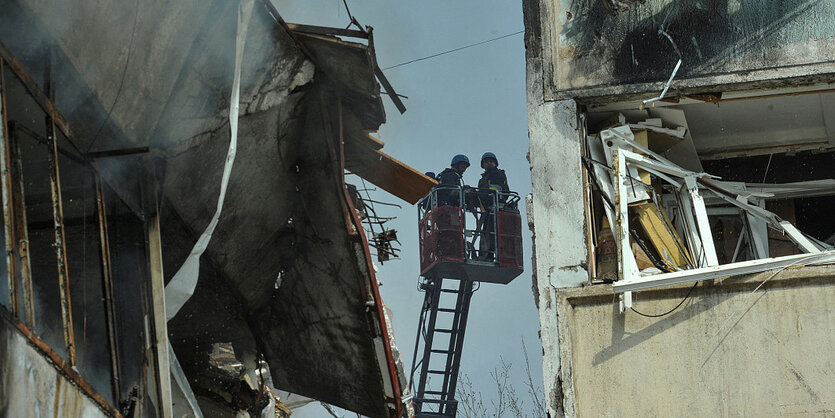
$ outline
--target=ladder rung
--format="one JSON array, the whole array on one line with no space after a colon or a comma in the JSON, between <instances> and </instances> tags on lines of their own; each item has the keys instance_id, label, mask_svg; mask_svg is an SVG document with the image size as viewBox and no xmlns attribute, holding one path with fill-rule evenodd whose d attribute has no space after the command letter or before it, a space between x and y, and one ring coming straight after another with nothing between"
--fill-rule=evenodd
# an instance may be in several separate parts
<instances>
[{"instance_id":1,"label":"ladder rung","mask_svg":"<svg viewBox=\"0 0 835 418\"><path fill-rule=\"evenodd\" d=\"M438 308L439 313L440 312L444 312L455 313L459 312L459 311L455 309L445 308Z\"/></svg>"},{"instance_id":2,"label":"ladder rung","mask_svg":"<svg viewBox=\"0 0 835 418\"><path fill-rule=\"evenodd\" d=\"M445 392L437 391L425 391L424 394L434 394L441 395L445 394Z\"/></svg>"},{"instance_id":3,"label":"ladder rung","mask_svg":"<svg viewBox=\"0 0 835 418\"><path fill-rule=\"evenodd\" d=\"M449 372L445 370L428 370L428 373L436 374L440 374L444 375L445 374L449 374Z\"/></svg>"},{"instance_id":4,"label":"ladder rung","mask_svg":"<svg viewBox=\"0 0 835 418\"><path fill-rule=\"evenodd\" d=\"M429 351L432 353L450 353L453 351L447 350L443 350L433 349Z\"/></svg>"},{"instance_id":5,"label":"ladder rung","mask_svg":"<svg viewBox=\"0 0 835 418\"><path fill-rule=\"evenodd\" d=\"M415 402L422 403L427 403L448 404L457 404L458 402L457 400L453 399L443 400L439 399L425 398L414 398ZM422 415L426 412L421 412Z\"/></svg>"},{"instance_id":6,"label":"ladder rung","mask_svg":"<svg viewBox=\"0 0 835 418\"><path fill-rule=\"evenodd\" d=\"M441 292L450 293L459 293L458 289L441 289Z\"/></svg>"},{"instance_id":7,"label":"ladder rung","mask_svg":"<svg viewBox=\"0 0 835 418\"><path fill-rule=\"evenodd\" d=\"M422 418L451 418L455 416L455 415L451 413L429 412L421 411L415 416Z\"/></svg>"},{"instance_id":8,"label":"ladder rung","mask_svg":"<svg viewBox=\"0 0 835 418\"><path fill-rule=\"evenodd\" d=\"M436 329L433 331L437 332L446 333L453 333L453 330L451 329Z\"/></svg>"}]
</instances>

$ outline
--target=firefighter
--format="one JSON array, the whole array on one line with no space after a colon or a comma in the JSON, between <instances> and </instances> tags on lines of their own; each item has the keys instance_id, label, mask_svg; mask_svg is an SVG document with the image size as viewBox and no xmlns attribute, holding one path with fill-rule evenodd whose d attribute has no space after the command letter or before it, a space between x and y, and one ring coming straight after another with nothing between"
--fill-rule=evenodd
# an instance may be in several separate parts
<instances>
[{"instance_id":1,"label":"firefighter","mask_svg":"<svg viewBox=\"0 0 835 418\"><path fill-rule=\"evenodd\" d=\"M426 198L419 203L419 204L422 209L426 210L430 209L430 199ZM432 179L436 179L436 175L434 172L428 171L424 173L424 175Z\"/></svg>"},{"instance_id":2,"label":"firefighter","mask_svg":"<svg viewBox=\"0 0 835 418\"><path fill-rule=\"evenodd\" d=\"M440 187L449 186L460 188L465 187L462 176L466 170L470 165L468 157L462 154L458 154L453 157L451 161L450 166L437 175L436 180L438 180ZM458 189L453 190L454 189L438 190L438 206L461 206L460 199L460 193Z\"/></svg>"},{"instance_id":3,"label":"firefighter","mask_svg":"<svg viewBox=\"0 0 835 418\"><path fill-rule=\"evenodd\" d=\"M493 152L485 152L481 159L481 166L484 170L478 184L481 199L481 206L484 211L479 221L480 226L479 259L483 261L495 261L496 227L496 211L504 211L507 198L507 194L510 190L504 170L498 169L498 160ZM495 208L493 198L494 192L497 198ZM484 193L491 190L489 196Z\"/></svg>"},{"instance_id":4,"label":"firefighter","mask_svg":"<svg viewBox=\"0 0 835 418\"><path fill-rule=\"evenodd\" d=\"M500 193L508 193L510 190L508 184L506 175L504 170L498 169L498 161L494 153L490 152L486 152L482 155L481 162L481 166L484 170L478 184L478 189L487 189L494 190ZM499 207L500 210L504 208L504 203L500 196Z\"/></svg>"}]
</instances>

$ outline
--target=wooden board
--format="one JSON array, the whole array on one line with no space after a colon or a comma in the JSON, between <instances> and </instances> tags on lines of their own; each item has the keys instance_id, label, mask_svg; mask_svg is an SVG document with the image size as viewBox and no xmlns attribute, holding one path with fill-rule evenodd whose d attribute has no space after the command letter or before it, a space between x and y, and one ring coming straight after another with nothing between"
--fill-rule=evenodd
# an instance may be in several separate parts
<instances>
[{"instance_id":1,"label":"wooden board","mask_svg":"<svg viewBox=\"0 0 835 418\"><path fill-rule=\"evenodd\" d=\"M651 202L647 202L630 206L631 211L636 215L643 230L649 240L662 259L668 262L672 261L673 265L680 268L687 268L689 261L689 256L684 249L685 247L669 220L659 214L659 210L655 203Z\"/></svg>"},{"instance_id":2,"label":"wooden board","mask_svg":"<svg viewBox=\"0 0 835 418\"><path fill-rule=\"evenodd\" d=\"M422 198L437 184L435 180L377 149L373 149L362 142L355 139L355 135L351 134L345 136L345 159L346 169L405 201L411 204L415 204Z\"/></svg>"}]
</instances>

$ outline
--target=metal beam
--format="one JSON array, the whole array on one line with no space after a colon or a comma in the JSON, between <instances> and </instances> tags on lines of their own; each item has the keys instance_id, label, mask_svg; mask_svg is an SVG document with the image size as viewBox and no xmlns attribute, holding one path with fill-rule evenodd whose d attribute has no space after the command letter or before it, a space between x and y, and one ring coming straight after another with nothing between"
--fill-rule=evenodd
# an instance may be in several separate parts
<instances>
[{"instance_id":1,"label":"metal beam","mask_svg":"<svg viewBox=\"0 0 835 418\"><path fill-rule=\"evenodd\" d=\"M346 29L303 24L287 23L286 26L289 30L296 32L323 35L345 36L364 39L368 39L368 34L362 31L351 29Z\"/></svg>"},{"instance_id":2,"label":"metal beam","mask_svg":"<svg viewBox=\"0 0 835 418\"><path fill-rule=\"evenodd\" d=\"M768 228L766 221L759 217L751 214L745 211L745 218L746 218L753 248L756 254L755 258L768 258L770 253L769 251Z\"/></svg>"},{"instance_id":3,"label":"metal beam","mask_svg":"<svg viewBox=\"0 0 835 418\"><path fill-rule=\"evenodd\" d=\"M107 227L106 209L104 201L104 194L100 175L95 175L97 216L100 244L102 265L101 263L105 313L105 317L107 328L108 345L110 353L110 365L113 376L111 380L114 399L120 399L120 379L121 371L119 367L119 353L117 339L115 322L116 318L116 310L114 301L113 282L109 245L109 239Z\"/></svg>"},{"instance_id":4,"label":"metal beam","mask_svg":"<svg viewBox=\"0 0 835 418\"><path fill-rule=\"evenodd\" d=\"M148 224L148 241L152 296L154 331L152 346L156 354L157 366L159 381L158 380L160 398L158 408L159 406L163 418L173 418L172 403L171 378L165 300L165 288L163 266L160 221L160 213L159 208Z\"/></svg>"},{"instance_id":5,"label":"metal beam","mask_svg":"<svg viewBox=\"0 0 835 418\"><path fill-rule=\"evenodd\" d=\"M804 252L811 253L819 253L822 251L793 225L787 221L781 221L780 224L782 226L784 231Z\"/></svg>"},{"instance_id":6,"label":"metal beam","mask_svg":"<svg viewBox=\"0 0 835 418\"><path fill-rule=\"evenodd\" d=\"M755 273L794 266L825 264L835 263L835 251L828 251L816 254L801 254L775 258L761 259L741 262L725 265L715 266L635 278L628 280L616 282L612 285L615 293L641 290L711 279Z\"/></svg>"},{"instance_id":7,"label":"metal beam","mask_svg":"<svg viewBox=\"0 0 835 418\"><path fill-rule=\"evenodd\" d=\"M14 206L13 211L15 219L18 259L25 317L25 322L31 331L36 331L37 319L35 313L35 300L31 268L29 248L28 225L24 189L24 183L22 160L19 139L17 133L17 124L13 125L9 124L14 127L9 132L10 148L12 157L11 176L13 183L12 197Z\"/></svg>"},{"instance_id":8,"label":"metal beam","mask_svg":"<svg viewBox=\"0 0 835 418\"><path fill-rule=\"evenodd\" d=\"M633 278L638 276L638 268L631 247L629 239L630 237L628 221L628 193L625 185L628 173L625 153L619 149L614 149L613 162L616 184L614 188L615 194L615 206L616 222L615 231L619 249L618 254L618 277L621 281ZM622 296L620 303L620 309L621 313L632 307L632 294L628 292Z\"/></svg>"},{"instance_id":9,"label":"metal beam","mask_svg":"<svg viewBox=\"0 0 835 418\"><path fill-rule=\"evenodd\" d=\"M407 109L384 74L377 61L372 28L369 27L368 36L368 50L371 58L371 62L374 68L375 75L398 110L402 115Z\"/></svg>"},{"instance_id":10,"label":"metal beam","mask_svg":"<svg viewBox=\"0 0 835 418\"><path fill-rule=\"evenodd\" d=\"M9 167L11 162L7 123L6 100L5 96L6 90L4 72L4 62L0 58L0 113L3 117L0 121L0 179L2 183L2 211L4 227L6 256L5 260L7 271L8 288L10 299L10 310L16 317L20 319L19 301L18 296L16 258L14 252L14 236L12 202L11 192L12 184Z\"/></svg>"},{"instance_id":11,"label":"metal beam","mask_svg":"<svg viewBox=\"0 0 835 418\"><path fill-rule=\"evenodd\" d=\"M47 127L51 148L49 156L49 178L52 201L53 213L54 246L58 270L58 281L64 337L69 364L76 366L76 354L69 280L67 272L67 264L65 238L65 232L63 222L63 207L60 183L60 172L58 164L58 151L56 137L56 125L47 115Z\"/></svg>"},{"instance_id":12,"label":"metal beam","mask_svg":"<svg viewBox=\"0 0 835 418\"><path fill-rule=\"evenodd\" d=\"M100 151L88 153L85 156L91 159L98 159L102 158L122 156L149 153L149 147L137 147L135 148L129 148L109 150Z\"/></svg>"},{"instance_id":13,"label":"metal beam","mask_svg":"<svg viewBox=\"0 0 835 418\"><path fill-rule=\"evenodd\" d=\"M35 101L47 114L64 134L68 137L74 137L67 121L59 113L50 99L25 70L21 64L17 61L6 46L0 40L0 56L19 79L32 96Z\"/></svg>"},{"instance_id":14,"label":"metal beam","mask_svg":"<svg viewBox=\"0 0 835 418\"><path fill-rule=\"evenodd\" d=\"M695 215L701 241L703 255L707 266L715 266L719 264L718 259L706 210L703 197L699 194L695 176L686 176L685 181L688 190Z\"/></svg>"}]
</instances>

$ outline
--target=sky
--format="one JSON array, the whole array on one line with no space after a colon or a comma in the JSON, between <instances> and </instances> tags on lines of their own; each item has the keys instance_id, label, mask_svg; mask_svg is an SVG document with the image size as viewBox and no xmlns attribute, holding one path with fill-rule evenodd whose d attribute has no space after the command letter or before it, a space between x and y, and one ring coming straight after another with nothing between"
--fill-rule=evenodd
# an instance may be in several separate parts
<instances>
[{"instance_id":1,"label":"sky","mask_svg":"<svg viewBox=\"0 0 835 418\"><path fill-rule=\"evenodd\" d=\"M507 175L510 187L522 196L531 192L529 165L526 156L528 149L524 46L522 33L491 42L383 71L397 92L408 97L404 102L408 110L402 116L387 97L383 96L388 121L380 128L379 138L386 144L383 151L420 171L439 172L448 166L453 155L466 154L473 164L463 176L467 184L476 185L482 171L479 167L480 156L487 151L495 153ZM486 2L482 0L424 0L417 2L385 0L347 0L351 13L361 24L373 26L378 63L382 69L408 61L524 30L521 1ZM528 230L522 202L525 272L508 285L485 284L473 295L461 364L461 376L466 375L488 403L495 397L495 383L489 374L504 361L512 365L508 381L524 401L527 408L531 407L523 382L526 378L522 340L526 344L534 381L541 387L541 345L538 337L539 320L531 288L531 234ZM416 289L419 273L416 208L383 191L372 192L373 199L402 205L402 209L377 205L378 214L398 217L386 226L398 230L402 258L377 266L383 300L393 312L392 319L397 345L403 355L406 369L410 371L419 314L424 295ZM286 22L345 28L349 21L342 0L272 0ZM329 416L321 407L311 405L294 412L294 418Z\"/></svg>"}]
</instances>

